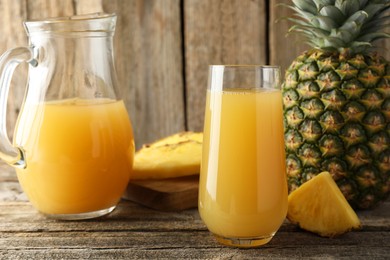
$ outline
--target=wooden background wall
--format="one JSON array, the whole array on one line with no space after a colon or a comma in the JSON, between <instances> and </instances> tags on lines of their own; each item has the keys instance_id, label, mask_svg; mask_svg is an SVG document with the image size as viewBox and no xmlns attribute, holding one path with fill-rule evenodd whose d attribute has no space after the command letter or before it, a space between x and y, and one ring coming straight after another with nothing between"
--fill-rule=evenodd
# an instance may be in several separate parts
<instances>
[{"instance_id":1,"label":"wooden background wall","mask_svg":"<svg viewBox=\"0 0 390 260\"><path fill-rule=\"evenodd\" d=\"M137 146L175 132L185 130L202 131L204 107L209 64L265 64L280 65L284 70L293 59L307 47L299 41L297 36L293 35L286 38L286 32L290 25L286 22L275 23L275 20L291 13L287 8L274 7L277 2L288 2L292 0L0 0L0 53L13 47L26 45L27 41L22 22L27 19L38 19L49 17L100 12L117 13L118 17L115 39L115 53L117 73L121 84L121 92L132 120ZM12 130L23 97L25 85L25 66L21 66L16 71L11 92L8 116L8 128ZM381 45L390 49L389 41L382 41ZM382 54L390 58L389 52L383 48Z\"/></svg>"}]
</instances>

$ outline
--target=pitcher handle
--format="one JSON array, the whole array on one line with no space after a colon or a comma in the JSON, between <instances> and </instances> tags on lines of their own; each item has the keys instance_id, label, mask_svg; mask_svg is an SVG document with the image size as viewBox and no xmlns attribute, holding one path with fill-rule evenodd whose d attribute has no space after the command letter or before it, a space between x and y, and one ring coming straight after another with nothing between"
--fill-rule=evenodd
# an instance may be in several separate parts
<instances>
[{"instance_id":1,"label":"pitcher handle","mask_svg":"<svg viewBox=\"0 0 390 260\"><path fill-rule=\"evenodd\" d=\"M33 53L31 48L25 47L19 47L17 48L11 49L4 53L0 58L0 158L7 163L12 166L20 168L25 168L26 166L24 152L22 148L13 146L7 134L6 116L7 114L7 102L10 85L11 80L15 69L21 62L26 62L35 67L37 63L33 57Z\"/></svg>"}]
</instances>

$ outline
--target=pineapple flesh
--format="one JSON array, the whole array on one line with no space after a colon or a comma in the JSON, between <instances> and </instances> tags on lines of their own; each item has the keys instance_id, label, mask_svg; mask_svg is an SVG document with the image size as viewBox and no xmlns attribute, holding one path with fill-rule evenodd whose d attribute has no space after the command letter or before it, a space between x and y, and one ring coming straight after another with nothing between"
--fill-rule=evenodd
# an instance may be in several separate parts
<instances>
[{"instance_id":1,"label":"pineapple flesh","mask_svg":"<svg viewBox=\"0 0 390 260\"><path fill-rule=\"evenodd\" d=\"M135 153L133 170L131 180L160 179L173 178L199 174L202 150L203 133L188 132L180 132L156 141L153 143L145 145Z\"/></svg>"},{"instance_id":2,"label":"pineapple flesh","mask_svg":"<svg viewBox=\"0 0 390 260\"><path fill-rule=\"evenodd\" d=\"M295 16L288 19L296 23L289 31L304 34L312 48L295 59L287 70L282 88L283 95L287 172L290 193L314 176L323 171L329 171L346 198L353 207L363 209L371 208L388 197L390 190L390 66L389 62L374 52L372 42L381 38L390 38L389 34L382 32L389 23L390 0L293 0L293 5L284 5L295 11Z\"/></svg>"},{"instance_id":3,"label":"pineapple flesh","mask_svg":"<svg viewBox=\"0 0 390 260\"><path fill-rule=\"evenodd\" d=\"M291 223L297 224L303 229L313 232L325 237L334 237L345 233L351 230L360 229L361 225L359 218L350 206L331 176L328 172L323 172L318 175L298 188L289 195L288 200L288 212L287 217Z\"/></svg>"}]
</instances>

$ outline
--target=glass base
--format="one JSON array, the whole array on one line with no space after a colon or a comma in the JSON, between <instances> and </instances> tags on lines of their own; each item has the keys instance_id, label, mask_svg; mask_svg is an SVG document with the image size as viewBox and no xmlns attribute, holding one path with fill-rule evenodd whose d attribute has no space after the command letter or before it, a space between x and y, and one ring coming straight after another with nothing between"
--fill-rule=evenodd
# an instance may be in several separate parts
<instances>
[{"instance_id":1,"label":"glass base","mask_svg":"<svg viewBox=\"0 0 390 260\"><path fill-rule=\"evenodd\" d=\"M53 219L62 220L82 220L96 218L106 215L110 213L114 210L116 206L112 206L112 207L106 209L90 212L83 213L69 214L51 214L41 213L44 215L49 218Z\"/></svg>"},{"instance_id":2,"label":"glass base","mask_svg":"<svg viewBox=\"0 0 390 260\"><path fill-rule=\"evenodd\" d=\"M271 241L275 233L273 233L273 234L265 236L254 237L234 238L230 238L224 237L214 234L213 234L218 242L224 245L234 247L247 248L258 247L266 244Z\"/></svg>"}]
</instances>

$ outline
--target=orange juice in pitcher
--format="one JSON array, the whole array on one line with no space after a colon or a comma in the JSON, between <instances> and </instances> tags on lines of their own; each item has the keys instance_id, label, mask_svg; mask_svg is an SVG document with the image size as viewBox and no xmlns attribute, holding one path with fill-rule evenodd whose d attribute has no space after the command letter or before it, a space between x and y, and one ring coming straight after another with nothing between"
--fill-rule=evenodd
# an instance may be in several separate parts
<instances>
[{"instance_id":1,"label":"orange juice in pitcher","mask_svg":"<svg viewBox=\"0 0 390 260\"><path fill-rule=\"evenodd\" d=\"M29 38L30 46L10 49L0 59L0 113L4 116L10 80L16 64L24 62L29 63L29 75L26 93L15 130L13 143L9 141L5 131L5 116L0 118L0 158L15 167L21 186L34 206L41 212L47 216L60 219L84 219L102 216L112 211L117 204L128 183L131 174L134 154L134 144L131 122L124 104L118 96L118 84L114 67L113 50L113 38L117 15L98 13L78 16L52 18L44 20L28 21L24 23Z\"/></svg>"},{"instance_id":2,"label":"orange juice in pitcher","mask_svg":"<svg viewBox=\"0 0 390 260\"><path fill-rule=\"evenodd\" d=\"M56 215L75 214L85 212L93 212L114 207L118 202L129 180L131 171L134 146L133 141L132 130L123 101L117 101L104 99L91 101L73 99L69 100L49 102L29 107L29 110L35 112L40 110L39 116L33 117L21 117L15 132L15 143L23 147L27 164L25 169L17 169L18 178L24 190L35 207L45 214Z\"/></svg>"}]
</instances>

